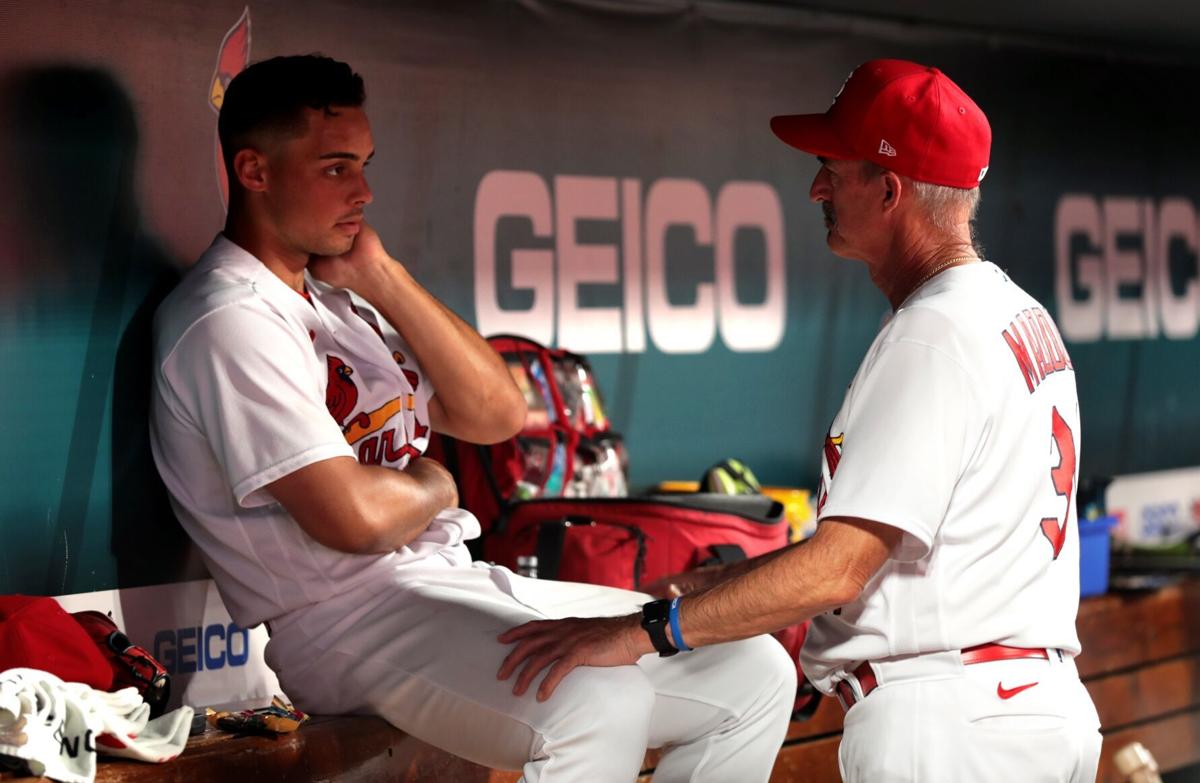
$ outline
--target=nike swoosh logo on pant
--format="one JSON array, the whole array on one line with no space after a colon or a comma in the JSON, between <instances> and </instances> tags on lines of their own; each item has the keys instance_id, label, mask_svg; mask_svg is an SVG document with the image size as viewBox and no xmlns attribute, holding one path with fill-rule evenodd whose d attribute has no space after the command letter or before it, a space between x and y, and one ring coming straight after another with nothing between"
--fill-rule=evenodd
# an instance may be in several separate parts
<instances>
[{"instance_id":1,"label":"nike swoosh logo on pant","mask_svg":"<svg viewBox=\"0 0 1200 783\"><path fill-rule=\"evenodd\" d=\"M1000 699L1005 700L1009 699L1022 692L1035 686L1039 683L1036 681L1031 683L1020 685L1010 689L1006 689L1002 684L998 682L997 689L997 694Z\"/></svg>"}]
</instances>

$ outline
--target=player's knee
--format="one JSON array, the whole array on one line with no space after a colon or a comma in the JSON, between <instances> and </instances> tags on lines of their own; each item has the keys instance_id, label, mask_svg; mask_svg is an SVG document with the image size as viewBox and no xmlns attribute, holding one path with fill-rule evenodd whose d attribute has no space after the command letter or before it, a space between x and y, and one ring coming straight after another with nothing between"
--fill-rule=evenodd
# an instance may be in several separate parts
<instances>
[{"instance_id":1,"label":"player's knee","mask_svg":"<svg viewBox=\"0 0 1200 783\"><path fill-rule=\"evenodd\" d=\"M637 666L606 668L578 668L565 678L552 698L564 700L565 708L559 717L563 725L560 729L572 734L602 737L614 747L622 746L626 743L644 749L655 698L653 685Z\"/></svg>"},{"instance_id":2,"label":"player's knee","mask_svg":"<svg viewBox=\"0 0 1200 783\"><path fill-rule=\"evenodd\" d=\"M738 643L737 666L746 673L745 682L748 689L757 689L761 701L779 704L779 709L790 711L795 699L798 675L795 662L780 643L770 636L758 636Z\"/></svg>"}]
</instances>

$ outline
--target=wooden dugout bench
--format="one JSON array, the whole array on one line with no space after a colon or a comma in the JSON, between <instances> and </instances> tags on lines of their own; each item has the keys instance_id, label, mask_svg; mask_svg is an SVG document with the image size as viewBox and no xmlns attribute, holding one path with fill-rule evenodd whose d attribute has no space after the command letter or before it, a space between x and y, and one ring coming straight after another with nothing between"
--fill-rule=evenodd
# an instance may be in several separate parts
<instances>
[{"instance_id":1,"label":"wooden dugout bench","mask_svg":"<svg viewBox=\"0 0 1200 783\"><path fill-rule=\"evenodd\" d=\"M1099 781L1120 781L1112 762L1113 752L1130 741L1141 741L1154 755L1164 771L1200 764L1200 579L1193 579L1150 593L1111 594L1083 600L1077 625L1086 653L1078 659L1078 666L1100 714L1105 734ZM165 766L102 760L97 780L106 783L140 783L152 781L382 781L476 783L516 783L520 774L486 769L439 751L396 730L380 719L363 717L315 717L296 733L275 738L242 737L211 731L191 739L185 753ZM839 781L836 754L842 722L842 710L834 699L825 699L812 719L792 725L774 768L772 783ZM648 752L642 781L649 781L658 755Z\"/></svg>"}]
</instances>

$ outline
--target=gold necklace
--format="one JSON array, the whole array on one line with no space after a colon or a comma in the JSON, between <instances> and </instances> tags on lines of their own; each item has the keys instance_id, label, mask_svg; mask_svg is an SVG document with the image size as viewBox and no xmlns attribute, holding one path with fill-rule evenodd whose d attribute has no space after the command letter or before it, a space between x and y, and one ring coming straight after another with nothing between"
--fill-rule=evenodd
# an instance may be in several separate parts
<instances>
[{"instance_id":1,"label":"gold necklace","mask_svg":"<svg viewBox=\"0 0 1200 783\"><path fill-rule=\"evenodd\" d=\"M914 292L940 272L950 267L969 261L978 260L978 256L971 256L955 257L943 262L935 267L923 277L912 287L911 291Z\"/></svg>"}]
</instances>

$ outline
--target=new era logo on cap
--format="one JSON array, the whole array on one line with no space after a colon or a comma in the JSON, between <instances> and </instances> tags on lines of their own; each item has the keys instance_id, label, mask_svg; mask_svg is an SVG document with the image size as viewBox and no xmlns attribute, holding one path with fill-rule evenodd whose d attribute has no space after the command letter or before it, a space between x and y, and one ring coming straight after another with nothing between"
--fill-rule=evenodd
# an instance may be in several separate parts
<instances>
[{"instance_id":1,"label":"new era logo on cap","mask_svg":"<svg viewBox=\"0 0 1200 783\"><path fill-rule=\"evenodd\" d=\"M964 189L977 187L989 163L991 132L986 116L964 91L937 69L904 60L882 60L867 61L854 70L825 114L788 115L772 118L772 130L786 143L816 155L840 160L867 160L918 181Z\"/></svg>"}]
</instances>

